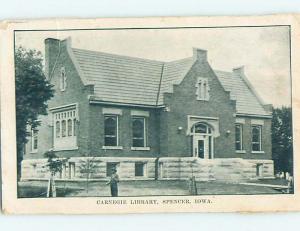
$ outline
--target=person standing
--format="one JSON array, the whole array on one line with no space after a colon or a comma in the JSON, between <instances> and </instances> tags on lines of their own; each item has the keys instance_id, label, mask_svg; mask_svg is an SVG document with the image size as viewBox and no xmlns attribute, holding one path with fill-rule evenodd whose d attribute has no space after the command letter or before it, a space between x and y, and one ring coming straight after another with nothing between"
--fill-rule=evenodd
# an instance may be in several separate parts
<instances>
[{"instance_id":1,"label":"person standing","mask_svg":"<svg viewBox=\"0 0 300 231\"><path fill-rule=\"evenodd\" d=\"M118 187L119 177L117 173L117 171L118 170L114 169L113 168L110 180L106 183L107 185L110 184L111 194L112 197L117 197L118 195Z\"/></svg>"}]
</instances>

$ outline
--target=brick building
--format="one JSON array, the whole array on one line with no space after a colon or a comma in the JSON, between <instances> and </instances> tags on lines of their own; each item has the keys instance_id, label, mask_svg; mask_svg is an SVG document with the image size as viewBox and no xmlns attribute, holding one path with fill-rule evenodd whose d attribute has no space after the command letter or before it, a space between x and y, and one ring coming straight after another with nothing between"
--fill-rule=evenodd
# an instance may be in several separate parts
<instances>
[{"instance_id":1,"label":"brick building","mask_svg":"<svg viewBox=\"0 0 300 231\"><path fill-rule=\"evenodd\" d=\"M263 103L245 76L242 67L229 72L213 70L207 60L207 51L194 48L192 57L170 62L163 62L71 48L71 39L61 40L49 38L45 40L45 64L46 76L54 86L55 95L49 102L49 114L40 118L41 126L32 132L32 137L26 148L26 152L22 165L22 179L38 179L47 177L48 172L44 167L46 160L43 155L48 150L53 149L58 156L70 158L58 178L78 180L84 177L80 172L80 164L88 158L97 162L97 170L90 178L105 179L110 173L111 168L117 168L121 179L186 179L193 175L199 180L237 180L273 176L273 162L271 158L271 106Z\"/></svg>"}]
</instances>

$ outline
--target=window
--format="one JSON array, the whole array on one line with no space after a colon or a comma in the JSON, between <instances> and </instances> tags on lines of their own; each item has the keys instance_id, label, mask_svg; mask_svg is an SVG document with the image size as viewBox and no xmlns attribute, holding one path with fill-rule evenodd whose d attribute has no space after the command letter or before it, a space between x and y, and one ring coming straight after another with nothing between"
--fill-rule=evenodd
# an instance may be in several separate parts
<instances>
[{"instance_id":1,"label":"window","mask_svg":"<svg viewBox=\"0 0 300 231\"><path fill-rule=\"evenodd\" d=\"M261 132L262 126L260 125L253 125L252 128L252 151L261 151Z\"/></svg>"},{"instance_id":2,"label":"window","mask_svg":"<svg viewBox=\"0 0 300 231\"><path fill-rule=\"evenodd\" d=\"M32 145L32 151L37 151L38 147L38 131L36 129L32 129L32 135L31 139Z\"/></svg>"},{"instance_id":3,"label":"window","mask_svg":"<svg viewBox=\"0 0 300 231\"><path fill-rule=\"evenodd\" d=\"M106 176L109 177L112 175L113 170L117 170L119 163L117 162L107 162L106 165Z\"/></svg>"},{"instance_id":4,"label":"window","mask_svg":"<svg viewBox=\"0 0 300 231\"><path fill-rule=\"evenodd\" d=\"M66 88L66 77L65 68L64 67L62 68L61 69L60 83L60 87L61 91L64 91Z\"/></svg>"},{"instance_id":5,"label":"window","mask_svg":"<svg viewBox=\"0 0 300 231\"><path fill-rule=\"evenodd\" d=\"M73 136L76 136L76 118L74 118L73 121ZM75 114L74 113L74 115L75 115Z\"/></svg>"},{"instance_id":6,"label":"window","mask_svg":"<svg viewBox=\"0 0 300 231\"><path fill-rule=\"evenodd\" d=\"M260 164L256 164L256 176L258 177L262 177L263 175L263 164L259 163Z\"/></svg>"},{"instance_id":7,"label":"window","mask_svg":"<svg viewBox=\"0 0 300 231\"><path fill-rule=\"evenodd\" d=\"M208 80L205 78L198 78L197 82L196 83L196 92L197 100L201 100L208 101L209 99L209 93L210 89L208 84Z\"/></svg>"},{"instance_id":8,"label":"window","mask_svg":"<svg viewBox=\"0 0 300 231\"><path fill-rule=\"evenodd\" d=\"M76 148L77 146L76 130L77 118L77 112L76 107L73 106L72 109L66 110L62 110L55 112L53 112L54 128L53 127L54 134L54 149L61 150L61 149L65 149Z\"/></svg>"},{"instance_id":9,"label":"window","mask_svg":"<svg viewBox=\"0 0 300 231\"><path fill-rule=\"evenodd\" d=\"M239 151L243 150L243 128L241 124L236 124L235 127L235 143L236 147L235 147L237 151Z\"/></svg>"},{"instance_id":10,"label":"window","mask_svg":"<svg viewBox=\"0 0 300 231\"><path fill-rule=\"evenodd\" d=\"M76 173L75 162L69 162L69 178L72 179L75 177Z\"/></svg>"},{"instance_id":11,"label":"window","mask_svg":"<svg viewBox=\"0 0 300 231\"><path fill-rule=\"evenodd\" d=\"M56 128L56 132L55 130L56 136L56 138L60 138L60 121L56 121L56 126L55 124Z\"/></svg>"},{"instance_id":12,"label":"window","mask_svg":"<svg viewBox=\"0 0 300 231\"><path fill-rule=\"evenodd\" d=\"M66 137L66 128L67 130L66 125L66 120L62 120L61 124L62 126L62 137Z\"/></svg>"},{"instance_id":13,"label":"window","mask_svg":"<svg viewBox=\"0 0 300 231\"><path fill-rule=\"evenodd\" d=\"M198 123L194 125L191 130L192 133L209 134L213 133L212 132L212 129L210 127L203 123Z\"/></svg>"},{"instance_id":14,"label":"window","mask_svg":"<svg viewBox=\"0 0 300 231\"><path fill-rule=\"evenodd\" d=\"M116 115L105 115L104 120L104 145L107 146L118 146L118 116Z\"/></svg>"},{"instance_id":15,"label":"window","mask_svg":"<svg viewBox=\"0 0 300 231\"><path fill-rule=\"evenodd\" d=\"M132 120L132 146L135 147L144 147L146 146L145 137L146 130L145 127L145 118L143 117L133 117Z\"/></svg>"},{"instance_id":16,"label":"window","mask_svg":"<svg viewBox=\"0 0 300 231\"><path fill-rule=\"evenodd\" d=\"M146 164L142 162L136 162L135 165L135 176L138 177L146 176Z\"/></svg>"},{"instance_id":17,"label":"window","mask_svg":"<svg viewBox=\"0 0 300 231\"><path fill-rule=\"evenodd\" d=\"M68 119L68 124L67 122L68 128L68 136L72 136L73 134L73 123L72 119Z\"/></svg>"}]
</instances>

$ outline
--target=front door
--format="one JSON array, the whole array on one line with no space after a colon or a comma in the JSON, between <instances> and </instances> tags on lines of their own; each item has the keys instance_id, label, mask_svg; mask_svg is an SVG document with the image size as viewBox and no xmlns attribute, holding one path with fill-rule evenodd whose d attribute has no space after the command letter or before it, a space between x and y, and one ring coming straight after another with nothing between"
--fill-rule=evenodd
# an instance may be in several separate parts
<instances>
[{"instance_id":1,"label":"front door","mask_svg":"<svg viewBox=\"0 0 300 231\"><path fill-rule=\"evenodd\" d=\"M209 147L209 136L198 135L194 135L193 142L193 155L194 157L198 157L204 159L206 159L211 158L209 152L210 154Z\"/></svg>"}]
</instances>

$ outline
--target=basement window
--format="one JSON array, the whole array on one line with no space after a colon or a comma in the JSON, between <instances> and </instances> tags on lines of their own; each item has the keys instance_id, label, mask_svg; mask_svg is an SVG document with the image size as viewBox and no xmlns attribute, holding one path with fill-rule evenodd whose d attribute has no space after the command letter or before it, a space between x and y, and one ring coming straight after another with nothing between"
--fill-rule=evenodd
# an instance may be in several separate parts
<instances>
[{"instance_id":1,"label":"basement window","mask_svg":"<svg viewBox=\"0 0 300 231\"><path fill-rule=\"evenodd\" d=\"M113 170L117 170L117 169L119 165L119 163L117 162L107 162L106 165L106 176L109 177L112 175L113 171Z\"/></svg>"},{"instance_id":2,"label":"basement window","mask_svg":"<svg viewBox=\"0 0 300 231\"><path fill-rule=\"evenodd\" d=\"M142 177L146 176L146 163L140 162L136 162L135 165L135 176L138 177Z\"/></svg>"}]
</instances>

